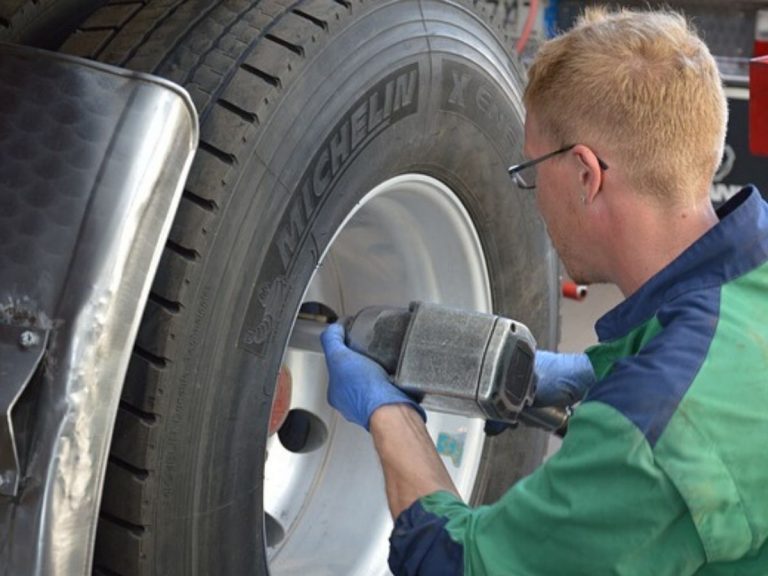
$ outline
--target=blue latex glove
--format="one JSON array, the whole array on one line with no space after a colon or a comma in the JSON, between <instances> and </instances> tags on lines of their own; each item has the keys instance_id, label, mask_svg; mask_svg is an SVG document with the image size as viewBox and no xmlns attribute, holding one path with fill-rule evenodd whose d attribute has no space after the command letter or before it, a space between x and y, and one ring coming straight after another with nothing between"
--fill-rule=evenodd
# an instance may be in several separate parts
<instances>
[{"instance_id":1,"label":"blue latex glove","mask_svg":"<svg viewBox=\"0 0 768 576\"><path fill-rule=\"evenodd\" d=\"M551 352L543 350L538 350L535 355L535 372L537 379L537 387L534 405L562 407L570 406L582 400L590 389L597 381L591 364L586 354L572 354Z\"/></svg>"},{"instance_id":2,"label":"blue latex glove","mask_svg":"<svg viewBox=\"0 0 768 576\"><path fill-rule=\"evenodd\" d=\"M329 374L328 397L329 404L339 411L346 419L363 427L368 431L371 414L378 408L384 405L401 403L410 405L426 420L426 413L414 400L392 384L385 370L376 362L348 348L344 343L345 332L342 324L333 324L322 333L321 338Z\"/></svg>"}]
</instances>

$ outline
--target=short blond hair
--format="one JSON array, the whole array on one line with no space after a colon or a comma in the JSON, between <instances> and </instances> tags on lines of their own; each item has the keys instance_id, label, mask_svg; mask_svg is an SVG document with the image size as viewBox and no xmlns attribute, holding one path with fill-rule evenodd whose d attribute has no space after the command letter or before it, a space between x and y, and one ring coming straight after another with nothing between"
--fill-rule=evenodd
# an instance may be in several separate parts
<instances>
[{"instance_id":1,"label":"short blond hair","mask_svg":"<svg viewBox=\"0 0 768 576\"><path fill-rule=\"evenodd\" d=\"M559 145L582 143L596 147L598 155L603 147L620 161L633 187L639 191L673 202L690 200L686 191L707 189L722 156L727 122L727 103L716 63L706 46L682 15L670 11L644 12L625 10L610 12L601 7L586 10L573 29L542 45L529 71L529 81L524 97L526 108L534 113L543 132Z\"/></svg>"}]
</instances>

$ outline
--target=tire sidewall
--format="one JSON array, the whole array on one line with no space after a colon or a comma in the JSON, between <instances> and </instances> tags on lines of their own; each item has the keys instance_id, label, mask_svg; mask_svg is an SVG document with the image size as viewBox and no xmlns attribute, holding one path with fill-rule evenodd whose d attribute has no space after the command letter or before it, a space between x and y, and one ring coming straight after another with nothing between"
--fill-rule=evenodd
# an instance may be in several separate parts
<instances>
[{"instance_id":1,"label":"tire sidewall","mask_svg":"<svg viewBox=\"0 0 768 576\"><path fill-rule=\"evenodd\" d=\"M253 146L217 228L184 333L174 336L185 343L174 369L175 390L169 391L171 410L156 448L160 470L153 559L157 573L266 573L261 492L269 415L277 374L295 315L319 260L343 222L366 193L385 180L401 174L418 173L435 177L453 190L474 220L487 259L495 311L529 325L540 344L550 345L557 316L552 307L553 255L532 196L522 195L509 183L505 168L521 158L523 113L520 103L520 73L505 52L496 32L460 2L426 2L426 24L417 2L391 2L369 8L314 55L303 73L290 85ZM507 470L503 478L517 478L540 461L542 442L523 438L503 448L525 456L516 466L496 466L498 456L491 442L486 448L480 475L504 485L497 469ZM347 137L349 153L333 159L332 145Z\"/></svg>"}]
</instances>

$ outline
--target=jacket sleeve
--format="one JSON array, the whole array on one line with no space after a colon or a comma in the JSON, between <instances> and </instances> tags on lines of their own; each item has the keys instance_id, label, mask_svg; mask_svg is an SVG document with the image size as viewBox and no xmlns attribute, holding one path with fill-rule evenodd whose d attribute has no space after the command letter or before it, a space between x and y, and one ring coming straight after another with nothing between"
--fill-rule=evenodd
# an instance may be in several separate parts
<instances>
[{"instance_id":1,"label":"jacket sleeve","mask_svg":"<svg viewBox=\"0 0 768 576\"><path fill-rule=\"evenodd\" d=\"M643 434L614 409L599 402L588 402L579 407L560 450L533 474L517 484L494 505L471 508L450 493L437 492L420 499L398 517L390 541L390 568L395 575L535 575L666 574L678 576L694 573L704 562L704 552L687 508L671 482L655 463L653 453Z\"/></svg>"}]
</instances>

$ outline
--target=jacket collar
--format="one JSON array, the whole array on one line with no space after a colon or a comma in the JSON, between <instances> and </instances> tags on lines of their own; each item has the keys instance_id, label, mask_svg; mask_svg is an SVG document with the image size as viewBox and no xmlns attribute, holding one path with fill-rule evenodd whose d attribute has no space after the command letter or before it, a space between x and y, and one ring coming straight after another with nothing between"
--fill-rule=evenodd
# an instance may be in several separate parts
<instances>
[{"instance_id":1,"label":"jacket collar","mask_svg":"<svg viewBox=\"0 0 768 576\"><path fill-rule=\"evenodd\" d=\"M689 291L722 286L729 281L742 275L768 260L768 205L754 186L747 186L716 211L720 222L696 241L674 260L650 279L633 294L598 320L595 329L601 342L621 338L635 327L653 317L663 304Z\"/></svg>"}]
</instances>

